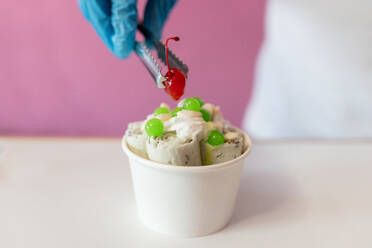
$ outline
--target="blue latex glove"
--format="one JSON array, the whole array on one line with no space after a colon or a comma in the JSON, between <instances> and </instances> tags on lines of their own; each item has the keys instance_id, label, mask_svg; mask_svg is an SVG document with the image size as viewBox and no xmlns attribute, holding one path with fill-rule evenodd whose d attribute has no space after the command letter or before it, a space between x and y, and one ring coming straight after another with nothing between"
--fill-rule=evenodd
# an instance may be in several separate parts
<instances>
[{"instance_id":1,"label":"blue latex glove","mask_svg":"<svg viewBox=\"0 0 372 248\"><path fill-rule=\"evenodd\" d=\"M135 35L137 27L137 0L79 0L79 5L86 19L93 25L94 29L110 50L119 58L127 58L133 49L135 40ZM164 24L172 8L175 4L177 0L148 0L145 10L143 25L156 36L155 38L160 39Z\"/></svg>"}]
</instances>

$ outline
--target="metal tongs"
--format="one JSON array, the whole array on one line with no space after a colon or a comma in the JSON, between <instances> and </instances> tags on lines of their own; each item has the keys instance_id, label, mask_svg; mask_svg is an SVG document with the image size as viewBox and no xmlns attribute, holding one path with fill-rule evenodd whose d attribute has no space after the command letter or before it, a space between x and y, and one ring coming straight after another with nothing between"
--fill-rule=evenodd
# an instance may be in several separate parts
<instances>
[{"instance_id":1,"label":"metal tongs","mask_svg":"<svg viewBox=\"0 0 372 248\"><path fill-rule=\"evenodd\" d=\"M134 50L151 75L155 81L158 88L165 88L163 82L167 80L161 73L161 67L148 48L145 44L145 42L137 42L136 40ZM138 30L144 35L146 39L150 40L152 44L157 52L158 57L166 66L165 46L162 42L154 38L154 37L145 27L138 23ZM189 71L187 65L182 62L175 54L168 49L168 55L169 63L171 68L177 68L181 70L185 75L187 79L188 71Z\"/></svg>"}]
</instances>

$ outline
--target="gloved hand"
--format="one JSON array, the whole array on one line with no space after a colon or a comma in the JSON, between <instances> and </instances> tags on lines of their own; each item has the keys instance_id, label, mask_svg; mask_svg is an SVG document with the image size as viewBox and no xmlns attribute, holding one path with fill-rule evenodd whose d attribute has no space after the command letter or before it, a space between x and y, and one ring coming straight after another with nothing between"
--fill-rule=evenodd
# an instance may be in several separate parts
<instances>
[{"instance_id":1,"label":"gloved hand","mask_svg":"<svg viewBox=\"0 0 372 248\"><path fill-rule=\"evenodd\" d=\"M110 50L119 58L127 58L133 49L135 40L135 35L137 27L137 0L79 0L79 5L86 19L93 25L94 29ZM143 24L147 30L151 31L155 37L155 38L160 39L164 24L172 8L175 4L177 0L148 0L145 9L144 20ZM150 44L148 40L146 44Z\"/></svg>"}]
</instances>

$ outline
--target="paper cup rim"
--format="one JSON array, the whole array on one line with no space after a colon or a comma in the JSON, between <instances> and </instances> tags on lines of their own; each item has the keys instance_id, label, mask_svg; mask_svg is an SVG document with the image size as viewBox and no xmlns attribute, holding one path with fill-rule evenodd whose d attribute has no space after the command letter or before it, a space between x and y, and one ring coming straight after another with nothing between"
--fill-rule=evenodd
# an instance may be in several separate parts
<instances>
[{"instance_id":1,"label":"paper cup rim","mask_svg":"<svg viewBox=\"0 0 372 248\"><path fill-rule=\"evenodd\" d=\"M195 172L210 171L219 169L223 168L237 164L240 160L244 160L248 155L251 150L252 145L252 141L246 133L239 129L238 130L244 135L245 141L247 145L245 152L235 159L231 160L221 163L209 165L187 166L182 166L172 165L156 162L142 157L132 152L129 148L126 141L126 135L124 135L121 143L123 151L130 157L135 159L142 164L154 168L169 171L181 172L182 171L191 172Z\"/></svg>"}]
</instances>

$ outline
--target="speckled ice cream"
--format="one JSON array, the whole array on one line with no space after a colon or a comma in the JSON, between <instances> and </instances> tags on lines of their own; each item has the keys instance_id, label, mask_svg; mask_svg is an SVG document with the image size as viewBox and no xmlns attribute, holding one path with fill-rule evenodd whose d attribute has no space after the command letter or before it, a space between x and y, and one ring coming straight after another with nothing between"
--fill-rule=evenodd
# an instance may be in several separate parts
<instances>
[{"instance_id":1,"label":"speckled ice cream","mask_svg":"<svg viewBox=\"0 0 372 248\"><path fill-rule=\"evenodd\" d=\"M244 139L244 135L223 118L219 107L209 103L200 106L210 114L211 118L208 122L203 119L201 112L188 110L182 110L173 115L170 113L154 114L148 115L145 121L130 123L125 134L127 144L130 150L140 156L154 161L166 164L184 166L194 166L215 164L228 161L237 158L247 149ZM156 118L162 121L164 129L161 135L154 137L149 137L145 130L146 121ZM225 142L214 146L208 143L208 135L213 130L217 130L223 134ZM183 107L185 100L179 102L178 107ZM162 103L161 107L170 109L168 105Z\"/></svg>"}]
</instances>

